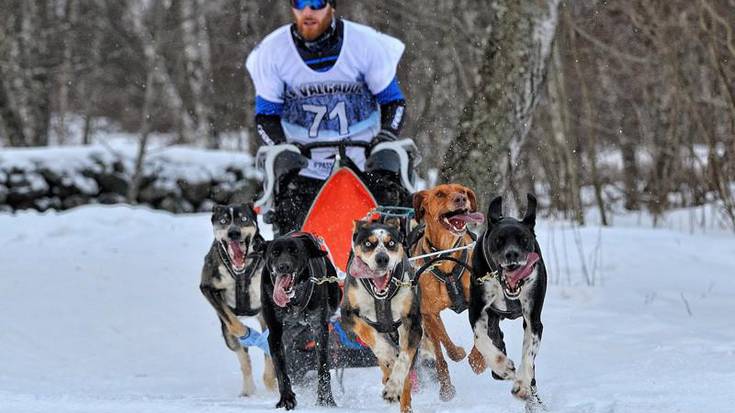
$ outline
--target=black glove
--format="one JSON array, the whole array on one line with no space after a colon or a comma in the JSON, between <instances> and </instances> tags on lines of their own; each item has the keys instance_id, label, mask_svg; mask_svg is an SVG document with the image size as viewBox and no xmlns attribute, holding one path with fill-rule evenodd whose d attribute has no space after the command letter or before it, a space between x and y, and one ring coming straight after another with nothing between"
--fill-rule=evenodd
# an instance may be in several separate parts
<instances>
[{"instance_id":1,"label":"black glove","mask_svg":"<svg viewBox=\"0 0 735 413\"><path fill-rule=\"evenodd\" d=\"M398 137L392 132L383 128L371 141L368 150L368 157L372 152L373 150L378 144L386 142L392 142L398 140Z\"/></svg>"}]
</instances>

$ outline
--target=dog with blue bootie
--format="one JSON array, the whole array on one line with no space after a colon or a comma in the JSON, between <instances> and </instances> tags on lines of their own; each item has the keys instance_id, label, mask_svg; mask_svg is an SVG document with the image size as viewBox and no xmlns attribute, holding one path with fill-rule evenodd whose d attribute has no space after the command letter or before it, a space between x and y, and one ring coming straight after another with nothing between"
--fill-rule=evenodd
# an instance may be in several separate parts
<instances>
[{"instance_id":1,"label":"dog with blue bootie","mask_svg":"<svg viewBox=\"0 0 735 413\"><path fill-rule=\"evenodd\" d=\"M213 208L211 219L214 235L214 240L205 258L201 275L200 290L214 309L220 321L222 334L228 348L237 354L243 377L242 397L252 396L255 392L249 348L256 347L265 353L263 380L266 388L270 391L276 390L276 378L270 355L268 341L268 331L265 327L265 322L261 315L261 275L263 264L262 256L254 250L265 241L260 234L255 213L252 204L238 204L234 205L218 205ZM252 317L257 319L261 327L262 333L243 324L240 317Z\"/></svg>"}]
</instances>

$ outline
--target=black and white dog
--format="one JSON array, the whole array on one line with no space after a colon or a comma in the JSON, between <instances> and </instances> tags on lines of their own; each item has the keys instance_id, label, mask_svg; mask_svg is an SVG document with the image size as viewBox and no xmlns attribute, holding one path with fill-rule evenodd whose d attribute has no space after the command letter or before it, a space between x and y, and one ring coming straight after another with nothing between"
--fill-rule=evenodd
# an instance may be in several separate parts
<instances>
[{"instance_id":1,"label":"black and white dog","mask_svg":"<svg viewBox=\"0 0 735 413\"><path fill-rule=\"evenodd\" d=\"M262 313L270 332L268 339L270 350L273 360L281 398L275 407L290 410L296 407L296 399L291 386L291 381L288 375L284 333L289 326L308 325L314 334L316 341L318 385L317 390L317 404L324 406L336 406L331 392L331 378L329 368L329 320L338 308L341 296L335 269L325 251L321 249L318 240L308 233L291 233L264 243L264 265L261 294L263 307Z\"/></svg>"},{"instance_id":2,"label":"black and white dog","mask_svg":"<svg viewBox=\"0 0 735 413\"><path fill-rule=\"evenodd\" d=\"M260 314L261 304L260 300L262 260L252 254L255 247L263 241L257 225L256 215L251 204L220 206L214 206L211 220L214 233L214 240L208 253L205 258L201 275L200 290L215 310L221 323L222 334L228 348L237 354L243 376L242 396L251 396L255 390L250 359L247 346L241 345L240 338L247 336L253 337L260 334L244 326L238 317L257 317L262 329L266 324ZM266 353L265 366L263 378L266 387L272 391L275 387L275 376L270 358Z\"/></svg>"},{"instance_id":3,"label":"black and white dog","mask_svg":"<svg viewBox=\"0 0 735 413\"><path fill-rule=\"evenodd\" d=\"M469 320L474 333L474 347L468 359L472 368L478 375L489 365L495 378L499 380L514 380L512 395L530 403L540 403L536 391L535 368L535 358L538 352L543 329L541 315L547 283L547 274L535 234L536 198L528 193L528 208L522 221L502 216L502 198L498 197L491 202L488 213L488 227L478 240L474 250ZM501 319L516 319L523 316L524 333L521 365L518 372L508 357L499 324Z\"/></svg>"},{"instance_id":4,"label":"black and white dog","mask_svg":"<svg viewBox=\"0 0 735 413\"><path fill-rule=\"evenodd\" d=\"M407 252L399 226L390 222L384 223L364 221L356 221L353 235L352 252L345 282L345 296L341 308L341 323L361 338L371 349L378 359L383 375L383 398L390 402L400 401L401 412L411 412L411 383L409 375L422 335L418 289L412 282L413 274L412 268L408 261Z\"/></svg>"}]
</instances>

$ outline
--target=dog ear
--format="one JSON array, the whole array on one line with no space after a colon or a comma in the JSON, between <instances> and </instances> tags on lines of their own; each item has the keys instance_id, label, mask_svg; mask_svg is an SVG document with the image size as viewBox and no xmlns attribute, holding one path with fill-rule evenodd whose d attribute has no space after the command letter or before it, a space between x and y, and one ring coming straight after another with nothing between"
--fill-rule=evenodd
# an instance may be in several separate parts
<instances>
[{"instance_id":1,"label":"dog ear","mask_svg":"<svg viewBox=\"0 0 735 413\"><path fill-rule=\"evenodd\" d=\"M418 192L413 195L413 205L415 216L415 220L420 223L423 218L425 212L423 208L423 204L428 195L428 191L424 190Z\"/></svg>"},{"instance_id":2,"label":"dog ear","mask_svg":"<svg viewBox=\"0 0 735 413\"><path fill-rule=\"evenodd\" d=\"M303 240L305 248L306 248L307 254L310 258L319 258L327 256L327 252L321 249L320 245L316 241L309 238L304 238Z\"/></svg>"},{"instance_id":3,"label":"dog ear","mask_svg":"<svg viewBox=\"0 0 735 413\"><path fill-rule=\"evenodd\" d=\"M272 241L266 241L263 237L258 234L254 237L253 244L253 251L256 252L260 253L265 254L268 248Z\"/></svg>"},{"instance_id":4,"label":"dog ear","mask_svg":"<svg viewBox=\"0 0 735 413\"><path fill-rule=\"evenodd\" d=\"M401 222L399 218L395 217L391 217L393 218L389 218L385 219L384 223L389 226L400 230L401 226Z\"/></svg>"},{"instance_id":5,"label":"dog ear","mask_svg":"<svg viewBox=\"0 0 735 413\"><path fill-rule=\"evenodd\" d=\"M242 203L242 207L249 211L254 215L252 216L257 216L257 214L255 211L253 202Z\"/></svg>"},{"instance_id":6,"label":"dog ear","mask_svg":"<svg viewBox=\"0 0 735 413\"><path fill-rule=\"evenodd\" d=\"M212 211L213 214L218 214L223 212L227 207L227 206L219 204L217 204L213 206Z\"/></svg>"},{"instance_id":7,"label":"dog ear","mask_svg":"<svg viewBox=\"0 0 735 413\"><path fill-rule=\"evenodd\" d=\"M260 253L262 253L266 250L262 247L267 243L260 233L256 233L252 240L252 251Z\"/></svg>"},{"instance_id":8,"label":"dog ear","mask_svg":"<svg viewBox=\"0 0 735 413\"><path fill-rule=\"evenodd\" d=\"M498 196L491 201L489 206L487 215L489 220L491 224L497 222L501 220L503 215L502 212L502 196Z\"/></svg>"},{"instance_id":9,"label":"dog ear","mask_svg":"<svg viewBox=\"0 0 735 413\"><path fill-rule=\"evenodd\" d=\"M476 197L476 195L474 191L468 188L467 189L467 193L470 204L470 208L471 212L476 212L478 211L478 207Z\"/></svg>"},{"instance_id":10,"label":"dog ear","mask_svg":"<svg viewBox=\"0 0 735 413\"><path fill-rule=\"evenodd\" d=\"M522 222L532 228L535 226L536 214L537 204L537 200L535 196L530 193L527 193L527 209L524 217Z\"/></svg>"}]
</instances>

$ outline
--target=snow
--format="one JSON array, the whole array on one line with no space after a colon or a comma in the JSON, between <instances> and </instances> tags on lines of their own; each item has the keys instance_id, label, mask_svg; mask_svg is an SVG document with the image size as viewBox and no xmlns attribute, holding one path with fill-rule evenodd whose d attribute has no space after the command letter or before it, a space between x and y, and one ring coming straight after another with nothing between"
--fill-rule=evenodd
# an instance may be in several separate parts
<instances>
[{"instance_id":1,"label":"snow","mask_svg":"<svg viewBox=\"0 0 735 413\"><path fill-rule=\"evenodd\" d=\"M212 237L208 214L175 215L143 208L96 205L63 212L0 214L0 375L0 412L261 412L272 412L278 395L265 392L261 381L262 357L252 350L258 393L250 399L238 398L241 382L237 360L221 340L217 318L198 290L199 271ZM735 332L732 327L735 263L735 240L730 233L713 230L693 233L674 228L653 229L636 217L617 217L615 228L577 227L558 221L539 220L538 235L552 279L542 317L545 328L536 370L540 393L550 412L732 412L735 401ZM448 362L458 395L452 402L440 402L435 386L413 396L416 412L523 412L523 405L510 396L511 383L493 381L487 373L477 378L466 364ZM313 389L296 389L300 412L360 411L365 412L398 412L398 406L387 406L380 398L380 373L374 368L349 370L345 374L345 394L334 386L340 410L314 408ZM472 339L466 316L445 312L443 316L451 337L469 351ZM516 321L503 323L509 354L519 363L522 325ZM597 275L595 286L588 286L581 263Z\"/></svg>"},{"instance_id":2,"label":"snow","mask_svg":"<svg viewBox=\"0 0 735 413\"><path fill-rule=\"evenodd\" d=\"M85 169L100 172L101 164L109 165L119 160L123 162L127 171L132 171L137 152L137 145L121 140L111 140L112 143L77 146L35 148L4 148L0 154L0 168L8 172L13 169L26 170L46 168L59 175L77 175ZM257 173L252 167L253 159L244 152L202 149L184 146L155 146L146 154L145 171L155 171L160 177L172 180L182 179L192 183L205 182L212 180L223 180L228 176L230 167L245 168L249 178L257 177Z\"/></svg>"}]
</instances>

